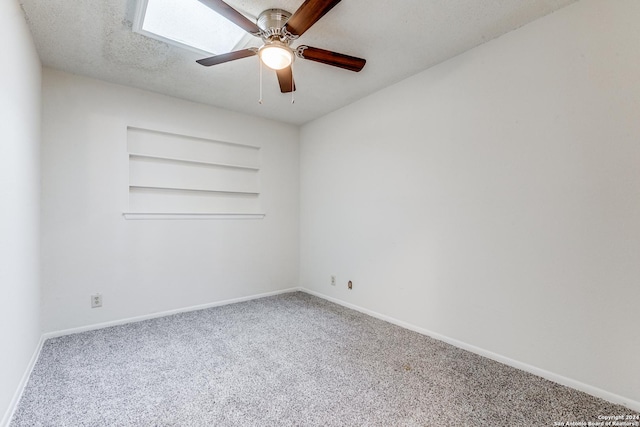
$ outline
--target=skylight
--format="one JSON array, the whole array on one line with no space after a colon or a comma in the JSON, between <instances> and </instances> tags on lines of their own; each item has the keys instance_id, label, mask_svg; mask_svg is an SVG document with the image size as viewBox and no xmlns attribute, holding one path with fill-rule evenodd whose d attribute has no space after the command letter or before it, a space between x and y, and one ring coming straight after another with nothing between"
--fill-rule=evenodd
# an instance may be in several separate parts
<instances>
[{"instance_id":1,"label":"skylight","mask_svg":"<svg viewBox=\"0 0 640 427\"><path fill-rule=\"evenodd\" d=\"M219 54L233 51L243 40L248 34L243 30L196 0L182 0L178 2L174 0L138 0L138 7L133 27L134 31L149 37L202 53Z\"/></svg>"}]
</instances>

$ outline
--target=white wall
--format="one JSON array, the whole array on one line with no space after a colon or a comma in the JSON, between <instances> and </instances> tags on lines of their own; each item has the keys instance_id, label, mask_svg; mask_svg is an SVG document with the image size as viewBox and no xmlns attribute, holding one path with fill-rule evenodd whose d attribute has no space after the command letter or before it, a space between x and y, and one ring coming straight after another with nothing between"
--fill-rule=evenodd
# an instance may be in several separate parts
<instances>
[{"instance_id":1,"label":"white wall","mask_svg":"<svg viewBox=\"0 0 640 427\"><path fill-rule=\"evenodd\" d=\"M42 165L43 327L45 331L55 331L290 288L298 285L298 217L299 213L298 150L299 128L143 91L45 69L43 75L43 128ZM124 219L121 213L127 210L128 174L126 130L127 125L212 139L260 146L262 159L260 199L266 216L263 220L167 220L133 221ZM90 309L90 295L95 292L103 293L103 308Z\"/></svg>"},{"instance_id":2,"label":"white wall","mask_svg":"<svg viewBox=\"0 0 640 427\"><path fill-rule=\"evenodd\" d=\"M0 1L0 50L4 59L0 71L0 313L0 336L2 349L0 353L0 425L7 421L15 392L22 380L40 338L39 312L40 308L39 271L39 183L40 92L41 66L30 35L17 1Z\"/></svg>"},{"instance_id":3,"label":"white wall","mask_svg":"<svg viewBox=\"0 0 640 427\"><path fill-rule=\"evenodd\" d=\"M584 0L302 127L301 134L301 286L540 369L640 402L640 322L640 69L640 2L633 0L610 2ZM330 274L338 275L338 287L330 286ZM354 280L354 290L347 291L346 281Z\"/></svg>"}]
</instances>

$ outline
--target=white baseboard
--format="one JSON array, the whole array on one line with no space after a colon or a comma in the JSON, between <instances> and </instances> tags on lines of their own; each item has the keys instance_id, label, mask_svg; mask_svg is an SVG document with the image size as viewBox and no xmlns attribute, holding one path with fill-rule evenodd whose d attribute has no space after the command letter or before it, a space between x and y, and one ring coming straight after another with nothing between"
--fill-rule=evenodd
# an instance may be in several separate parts
<instances>
[{"instance_id":1,"label":"white baseboard","mask_svg":"<svg viewBox=\"0 0 640 427\"><path fill-rule=\"evenodd\" d=\"M147 320L171 315L181 313L194 311L237 303L276 295L299 291L303 289L296 287L248 296L219 301L205 304L180 308L138 316L100 323L87 325L79 327L56 331L49 332L42 334L45 340L51 338L57 337L115 326Z\"/></svg>"},{"instance_id":2,"label":"white baseboard","mask_svg":"<svg viewBox=\"0 0 640 427\"><path fill-rule=\"evenodd\" d=\"M575 389L616 404L622 405L632 410L640 412L640 402L633 400L581 382L501 355L434 332L391 317L321 293L304 288L300 288L301 291L352 309L399 326L447 343L457 347L521 370L541 377L556 383Z\"/></svg>"},{"instance_id":3,"label":"white baseboard","mask_svg":"<svg viewBox=\"0 0 640 427\"><path fill-rule=\"evenodd\" d=\"M292 292L301 291L355 310L371 316L433 338L504 364L536 375L565 386L570 387L616 404L622 405L632 410L640 412L640 402L601 389L506 357L478 347L462 342L391 317L320 293L303 288L291 288L282 290L187 307L123 319L52 332L44 333L41 337L9 406L0 423L0 427L7 427L16 409L46 339L56 337L151 319L180 313L193 311L257 299Z\"/></svg>"},{"instance_id":4,"label":"white baseboard","mask_svg":"<svg viewBox=\"0 0 640 427\"><path fill-rule=\"evenodd\" d=\"M42 349L45 339L43 334L39 340L35 350L23 375L8 407L0 423L0 427L7 427L12 419L16 409L25 389L31 374Z\"/></svg>"}]
</instances>

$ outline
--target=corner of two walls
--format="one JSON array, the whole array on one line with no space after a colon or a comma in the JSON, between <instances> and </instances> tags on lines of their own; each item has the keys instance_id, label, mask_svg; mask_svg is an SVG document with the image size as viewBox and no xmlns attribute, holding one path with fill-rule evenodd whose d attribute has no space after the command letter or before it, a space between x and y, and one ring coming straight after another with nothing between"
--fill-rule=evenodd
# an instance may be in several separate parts
<instances>
[{"instance_id":1,"label":"corner of two walls","mask_svg":"<svg viewBox=\"0 0 640 427\"><path fill-rule=\"evenodd\" d=\"M640 180L637 169L640 162L640 57L638 53L640 3L630 0L615 3L583 0L302 127L301 129L301 287L535 368L640 406L640 346L637 316L640 297ZM346 288L348 280L354 281L353 291ZM338 279L335 287L330 284L332 274Z\"/></svg>"}]
</instances>

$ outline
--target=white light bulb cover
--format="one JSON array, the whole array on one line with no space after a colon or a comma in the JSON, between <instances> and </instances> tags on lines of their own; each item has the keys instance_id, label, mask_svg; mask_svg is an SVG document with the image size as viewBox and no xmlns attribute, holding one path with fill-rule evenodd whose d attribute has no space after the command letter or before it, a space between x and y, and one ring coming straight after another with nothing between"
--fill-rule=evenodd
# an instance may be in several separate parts
<instances>
[{"instance_id":1,"label":"white light bulb cover","mask_svg":"<svg viewBox=\"0 0 640 427\"><path fill-rule=\"evenodd\" d=\"M294 59L294 55L291 49L285 44L278 41L274 41L264 45L259 50L259 55L263 63L268 67L275 70L283 69L291 65Z\"/></svg>"}]
</instances>

